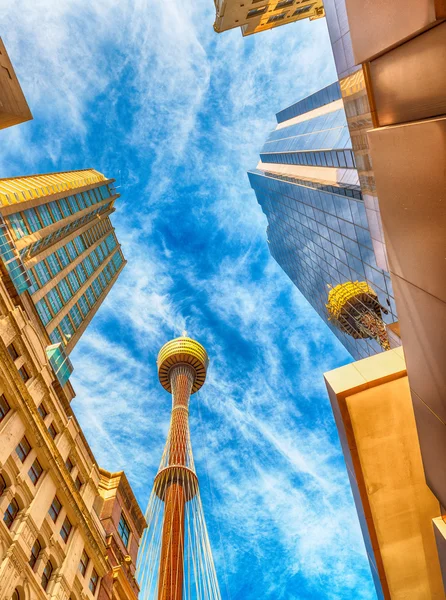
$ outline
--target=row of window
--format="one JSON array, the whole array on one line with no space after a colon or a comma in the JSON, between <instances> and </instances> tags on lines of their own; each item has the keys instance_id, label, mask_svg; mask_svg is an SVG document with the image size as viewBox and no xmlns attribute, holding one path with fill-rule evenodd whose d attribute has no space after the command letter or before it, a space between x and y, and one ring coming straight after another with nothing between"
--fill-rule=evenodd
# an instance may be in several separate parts
<instances>
[{"instance_id":1,"label":"row of window","mask_svg":"<svg viewBox=\"0 0 446 600\"><path fill-rule=\"evenodd\" d=\"M47 203L34 208L27 209L9 216L9 222L16 239L19 239L64 219L90 206L108 198L111 194L107 186L106 185L84 192L80 193Z\"/></svg>"},{"instance_id":2,"label":"row of window","mask_svg":"<svg viewBox=\"0 0 446 600\"><path fill-rule=\"evenodd\" d=\"M62 279L55 287L48 291L45 297L40 300L35 304L44 325L47 325L64 307L87 280L102 264L116 246L116 242L114 237L111 233L109 243L104 241L95 249L91 251L89 255ZM49 272L46 270L46 276L50 277ZM60 248L57 253L64 249Z\"/></svg>"},{"instance_id":3,"label":"row of window","mask_svg":"<svg viewBox=\"0 0 446 600\"><path fill-rule=\"evenodd\" d=\"M107 255L104 255L103 249L99 247L94 250L74 269L41 299L36 304L36 308L44 325L47 325L64 307L87 280L101 265L110 251L106 245ZM92 283L82 298L86 297L85 301L80 303L80 307L74 307L70 312L76 329L86 315L113 276L115 271L113 265L110 269L104 268L97 278ZM87 292L91 287L96 295ZM82 312L83 316L79 313L79 308ZM99 280L100 283L95 283Z\"/></svg>"},{"instance_id":4,"label":"row of window","mask_svg":"<svg viewBox=\"0 0 446 600\"><path fill-rule=\"evenodd\" d=\"M350 150L331 151L292 152L263 153L259 155L263 163L268 163L298 165L315 166L343 168L355 168L355 160L353 152Z\"/></svg>"},{"instance_id":5,"label":"row of window","mask_svg":"<svg viewBox=\"0 0 446 600\"><path fill-rule=\"evenodd\" d=\"M263 15L267 10L268 6L250 9L247 14L247 19ZM314 5L307 5L299 8L294 11L291 16L298 16L305 13L310 11ZM273 15L268 19L267 23L277 22L284 19L288 12L284 12L279 14ZM276 6L274 10L276 10L287 7L291 6L295 0L281 0Z\"/></svg>"},{"instance_id":6,"label":"row of window","mask_svg":"<svg viewBox=\"0 0 446 600\"><path fill-rule=\"evenodd\" d=\"M67 344L95 304L103 293L108 287L111 280L122 265L123 259L120 252L116 252L98 276L79 299L77 303L72 307L67 315L60 321L59 326L54 329L50 334L50 338L53 343L63 342ZM42 319L41 310L45 311L43 321L46 325L53 317L47 303L43 304L44 298L35 305Z\"/></svg>"},{"instance_id":7,"label":"row of window","mask_svg":"<svg viewBox=\"0 0 446 600\"><path fill-rule=\"evenodd\" d=\"M72 222L37 241L27 246L20 250L20 255L23 260L27 257L33 256L44 250L48 246L52 244L60 238L64 237L88 222L94 219L98 215L102 214L109 210L111 206L111 202L99 207L93 211L89 212L82 217Z\"/></svg>"},{"instance_id":8,"label":"row of window","mask_svg":"<svg viewBox=\"0 0 446 600\"><path fill-rule=\"evenodd\" d=\"M34 293L74 261L89 247L97 241L92 236L88 236L83 233L39 262L32 268L28 268L28 273L33 284L29 290L32 295ZM116 247L117 243L114 235L111 232L107 237L98 247L94 256L89 255L92 261L96 264L98 258L101 263L107 255ZM93 272L90 261L87 261L85 265L82 263L76 267L75 272L81 284L85 281L86 277Z\"/></svg>"}]
</instances>

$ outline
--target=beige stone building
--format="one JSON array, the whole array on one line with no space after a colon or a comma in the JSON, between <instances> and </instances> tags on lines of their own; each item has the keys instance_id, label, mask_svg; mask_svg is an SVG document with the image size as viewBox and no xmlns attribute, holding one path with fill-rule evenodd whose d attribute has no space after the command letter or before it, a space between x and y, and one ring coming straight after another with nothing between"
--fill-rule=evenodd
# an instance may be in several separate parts
<instances>
[{"instance_id":1,"label":"beige stone building","mask_svg":"<svg viewBox=\"0 0 446 600\"><path fill-rule=\"evenodd\" d=\"M250 35L307 18L313 20L323 17L325 14L322 0L249 0L245 2L241 0L215 0L216 16L214 27L215 31L219 33L235 28L240 27L244 37Z\"/></svg>"},{"instance_id":2,"label":"beige stone building","mask_svg":"<svg viewBox=\"0 0 446 600\"><path fill-rule=\"evenodd\" d=\"M27 293L19 295L1 261L0 294L0 600L32 600L52 598L63 600L123 598L137 598L138 588L134 575L137 550L145 521L128 483L123 473L111 474L100 470L70 406L74 393L70 383L60 384L46 351L51 342ZM115 525L114 529L109 520L112 513Z\"/></svg>"}]
</instances>

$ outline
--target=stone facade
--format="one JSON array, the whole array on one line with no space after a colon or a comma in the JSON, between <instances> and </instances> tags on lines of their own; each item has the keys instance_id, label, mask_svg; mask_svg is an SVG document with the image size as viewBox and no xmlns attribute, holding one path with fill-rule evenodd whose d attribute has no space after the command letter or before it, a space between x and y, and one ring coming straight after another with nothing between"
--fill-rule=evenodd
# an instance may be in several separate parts
<instances>
[{"instance_id":1,"label":"stone facade","mask_svg":"<svg viewBox=\"0 0 446 600\"><path fill-rule=\"evenodd\" d=\"M19 296L1 262L0 287L0 600L38 600L48 598L60 600L91 600L95 598L135 599L139 593L134 573L140 537L145 526L144 518L123 473L111 474L99 469L70 405L74 392L69 382L61 386L48 360L45 350L51 343L27 291ZM130 530L127 548L117 533L122 512Z\"/></svg>"}]
</instances>

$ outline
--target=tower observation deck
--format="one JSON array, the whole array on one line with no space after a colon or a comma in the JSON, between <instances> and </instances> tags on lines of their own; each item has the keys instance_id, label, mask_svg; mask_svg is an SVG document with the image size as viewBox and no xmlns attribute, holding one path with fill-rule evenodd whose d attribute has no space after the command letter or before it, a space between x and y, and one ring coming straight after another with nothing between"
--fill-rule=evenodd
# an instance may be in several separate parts
<instances>
[{"instance_id":1,"label":"tower observation deck","mask_svg":"<svg viewBox=\"0 0 446 600\"><path fill-rule=\"evenodd\" d=\"M140 598L144 600L221 600L219 588L206 527L199 489L199 484L194 465L188 422L190 396L199 390L205 381L209 361L204 346L185 335L170 341L161 348L157 362L160 383L172 396L172 408L169 432L146 512L147 527L138 561L138 577L141 589Z\"/></svg>"}]
</instances>

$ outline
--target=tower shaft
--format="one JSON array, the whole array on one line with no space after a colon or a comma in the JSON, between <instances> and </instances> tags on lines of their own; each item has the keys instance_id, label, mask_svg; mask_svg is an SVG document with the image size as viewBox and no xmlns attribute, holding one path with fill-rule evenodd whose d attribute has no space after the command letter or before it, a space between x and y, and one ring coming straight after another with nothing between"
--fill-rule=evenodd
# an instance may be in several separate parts
<instances>
[{"instance_id":1,"label":"tower shaft","mask_svg":"<svg viewBox=\"0 0 446 600\"><path fill-rule=\"evenodd\" d=\"M173 397L168 449L168 465L171 473L165 494L165 507L162 534L159 576L158 600L182 600L183 596L184 561L184 541L185 507L188 496L186 488L188 484L187 453L187 445L189 436L188 423L188 406L195 374L194 369L187 365L179 365L172 368L170 378Z\"/></svg>"}]
</instances>

